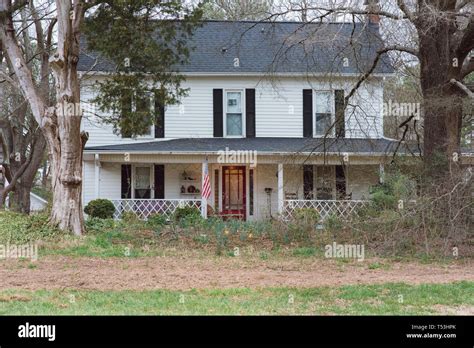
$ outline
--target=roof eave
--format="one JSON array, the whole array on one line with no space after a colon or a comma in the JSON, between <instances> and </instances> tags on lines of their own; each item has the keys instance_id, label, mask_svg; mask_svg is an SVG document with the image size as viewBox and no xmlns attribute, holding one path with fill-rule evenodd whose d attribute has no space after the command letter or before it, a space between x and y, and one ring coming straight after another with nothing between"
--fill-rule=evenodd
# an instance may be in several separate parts
<instances>
[{"instance_id":1,"label":"roof eave","mask_svg":"<svg viewBox=\"0 0 474 348\"><path fill-rule=\"evenodd\" d=\"M330 73L332 74L324 73L292 72L288 73L274 72L181 72L180 74L185 77L223 77L234 76L238 77L242 76L247 77L262 77L266 76L269 77L273 76L280 77L359 77L363 73ZM96 75L101 76L108 76L113 75L113 72L99 71L78 71L79 76L81 77L89 73L92 76ZM392 73L374 73L370 75L373 77L393 77L396 75L393 71Z\"/></svg>"},{"instance_id":2,"label":"roof eave","mask_svg":"<svg viewBox=\"0 0 474 348\"><path fill-rule=\"evenodd\" d=\"M86 154L100 154L98 155L107 154L124 154L124 153L136 155L181 155L185 156L194 155L200 155L204 156L209 155L219 155L219 151L138 151L116 150L98 150L90 149L92 150L85 149L84 152ZM300 152L283 152L265 151L261 151L257 150L259 155L269 156L273 156L302 155L320 155L322 154L331 156L338 155L338 156L346 152L341 151L339 152L310 152L306 151ZM372 156L376 157L385 156L389 154L393 154L393 152L350 152L351 155L364 156Z\"/></svg>"}]
</instances>

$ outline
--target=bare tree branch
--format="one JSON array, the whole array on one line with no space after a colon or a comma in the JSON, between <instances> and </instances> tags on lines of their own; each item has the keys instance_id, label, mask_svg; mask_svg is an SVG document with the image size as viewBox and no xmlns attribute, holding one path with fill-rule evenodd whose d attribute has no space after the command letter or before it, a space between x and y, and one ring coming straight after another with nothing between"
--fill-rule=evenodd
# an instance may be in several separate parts
<instances>
[{"instance_id":1,"label":"bare tree branch","mask_svg":"<svg viewBox=\"0 0 474 348\"><path fill-rule=\"evenodd\" d=\"M472 72L474 71L474 59L470 59L464 64L461 70L461 79L462 79L468 75Z\"/></svg>"},{"instance_id":2,"label":"bare tree branch","mask_svg":"<svg viewBox=\"0 0 474 348\"><path fill-rule=\"evenodd\" d=\"M457 80L453 79L449 81L451 82L450 83L456 86L462 91L466 93L469 98L474 99L474 93L465 85L461 82Z\"/></svg>"},{"instance_id":3,"label":"bare tree branch","mask_svg":"<svg viewBox=\"0 0 474 348\"><path fill-rule=\"evenodd\" d=\"M456 45L455 49L459 59L463 60L472 49L474 49L474 14L471 14L469 21L469 23L466 28L462 31L460 33L457 40L455 40Z\"/></svg>"}]
</instances>

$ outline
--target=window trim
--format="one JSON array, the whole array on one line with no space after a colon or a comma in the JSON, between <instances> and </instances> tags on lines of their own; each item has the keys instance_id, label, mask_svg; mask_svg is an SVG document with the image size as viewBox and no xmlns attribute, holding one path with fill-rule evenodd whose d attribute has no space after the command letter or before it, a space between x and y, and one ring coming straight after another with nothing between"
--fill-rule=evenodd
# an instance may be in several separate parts
<instances>
[{"instance_id":1,"label":"window trim","mask_svg":"<svg viewBox=\"0 0 474 348\"><path fill-rule=\"evenodd\" d=\"M319 90L313 89L313 95L312 100L313 106L313 113L312 117L313 123L313 137L316 138L333 137L335 136L335 125L334 127L335 119L335 90L329 89L330 90L324 89ZM332 125L331 131L327 134L318 135L316 131L317 124L316 109L316 97L318 93L329 93L330 95L331 117L331 127Z\"/></svg>"},{"instance_id":2,"label":"window trim","mask_svg":"<svg viewBox=\"0 0 474 348\"><path fill-rule=\"evenodd\" d=\"M245 89L241 88L242 89L224 89L223 92L223 138L246 138L246 108ZM227 92L240 92L241 96L242 129L242 135L227 135Z\"/></svg>"}]
</instances>

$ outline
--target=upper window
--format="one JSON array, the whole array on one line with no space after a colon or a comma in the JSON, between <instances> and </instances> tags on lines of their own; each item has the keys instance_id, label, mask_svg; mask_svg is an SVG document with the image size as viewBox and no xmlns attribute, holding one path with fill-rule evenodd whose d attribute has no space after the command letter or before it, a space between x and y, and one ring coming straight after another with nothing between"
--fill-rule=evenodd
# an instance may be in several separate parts
<instances>
[{"instance_id":1,"label":"upper window","mask_svg":"<svg viewBox=\"0 0 474 348\"><path fill-rule=\"evenodd\" d=\"M126 93L123 93L122 98L121 104L123 114L126 113L136 112L138 114L152 112L154 112L154 107L152 102L154 97L151 94L144 98L138 98L130 92ZM146 132L138 137L148 137L152 136L153 132L152 133L153 127L150 127L147 132ZM132 136L128 132L122 131L122 138L129 138Z\"/></svg>"},{"instance_id":2,"label":"upper window","mask_svg":"<svg viewBox=\"0 0 474 348\"><path fill-rule=\"evenodd\" d=\"M229 137L242 137L244 134L244 126L245 128L243 113L243 95L242 91L226 91L225 96L225 108L224 123L225 135Z\"/></svg>"},{"instance_id":3,"label":"upper window","mask_svg":"<svg viewBox=\"0 0 474 348\"><path fill-rule=\"evenodd\" d=\"M319 136L332 135L334 126L332 129L333 122L334 106L333 96L331 91L315 91L314 106L315 113L314 132L315 136Z\"/></svg>"}]
</instances>

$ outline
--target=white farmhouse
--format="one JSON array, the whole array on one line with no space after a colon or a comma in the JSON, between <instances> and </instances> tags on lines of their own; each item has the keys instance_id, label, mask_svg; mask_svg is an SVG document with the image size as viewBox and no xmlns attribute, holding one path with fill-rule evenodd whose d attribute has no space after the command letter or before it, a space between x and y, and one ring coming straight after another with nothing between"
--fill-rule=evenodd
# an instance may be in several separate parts
<instances>
[{"instance_id":1,"label":"white farmhouse","mask_svg":"<svg viewBox=\"0 0 474 348\"><path fill-rule=\"evenodd\" d=\"M117 208L116 217L125 211L133 211L144 218L154 213L171 214L178 206L191 205L200 208L205 216L213 214L250 220L289 215L297 207L317 208L321 214L347 214L369 197L369 188L383 177L383 166L397 148L397 142L383 136L383 101L384 79L394 73L388 58L382 54L371 75L350 98L347 108L343 111L344 101L362 75L370 70L383 44L377 23L334 23L316 24L288 22L204 21L189 44L193 47L188 64L178 67L186 79L182 86L190 91L177 105L162 106L157 102L150 103L155 109L158 122L148 133L134 139L114 135L111 125L102 124L100 115L86 114L83 127L90 135L85 149L83 198L85 203L97 198L111 199ZM114 71L113 66L85 48L78 63L82 74L82 101L94 98L96 83ZM210 174L211 194L208 200L201 196L204 173Z\"/></svg>"}]
</instances>

